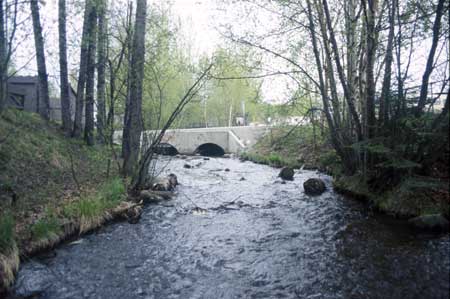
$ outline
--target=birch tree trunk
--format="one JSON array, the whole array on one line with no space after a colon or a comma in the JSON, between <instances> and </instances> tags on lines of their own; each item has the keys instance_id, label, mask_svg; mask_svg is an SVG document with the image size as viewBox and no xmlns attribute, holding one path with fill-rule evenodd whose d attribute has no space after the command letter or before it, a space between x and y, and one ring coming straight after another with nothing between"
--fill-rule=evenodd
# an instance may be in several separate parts
<instances>
[{"instance_id":1,"label":"birch tree trunk","mask_svg":"<svg viewBox=\"0 0 450 299\"><path fill-rule=\"evenodd\" d=\"M89 24L89 32L87 60L86 75L86 95L85 118L85 122L84 139L88 145L94 145L94 92L95 70L96 67L95 62L96 49L97 35L97 8L95 4L92 9Z\"/></svg>"},{"instance_id":2,"label":"birch tree trunk","mask_svg":"<svg viewBox=\"0 0 450 299\"><path fill-rule=\"evenodd\" d=\"M136 170L139 158L141 134L143 129L142 122L142 95L145 52L145 36L146 20L147 0L137 0L136 15L133 40L131 63L130 67L131 71L130 75L129 94L128 108L129 114L124 127L123 134L124 138L122 143L124 156L123 168L122 168L124 175L133 175Z\"/></svg>"},{"instance_id":3,"label":"birch tree trunk","mask_svg":"<svg viewBox=\"0 0 450 299\"><path fill-rule=\"evenodd\" d=\"M35 44L36 53L36 57L38 72L38 98L40 114L42 115L44 119L49 120L50 118L50 104L48 84L48 78L47 74L45 58L44 43L42 33L42 29L40 21L39 9L38 0L30 0L30 5L32 17L33 28Z\"/></svg>"},{"instance_id":4,"label":"birch tree trunk","mask_svg":"<svg viewBox=\"0 0 450 299\"><path fill-rule=\"evenodd\" d=\"M58 18L59 40L59 55L60 77L60 93L61 109L62 127L64 131L67 135L70 135L72 129L71 106L69 94L69 89L70 89L68 77L67 54L66 24L66 0L58 0Z\"/></svg>"},{"instance_id":5,"label":"birch tree trunk","mask_svg":"<svg viewBox=\"0 0 450 299\"><path fill-rule=\"evenodd\" d=\"M367 1L368 7L363 0L363 7L365 15L367 32L366 35L366 41L367 49L366 56L367 62L365 75L366 77L366 97L365 106L366 112L365 114L366 118L364 122L365 125L364 132L366 138L372 138L374 135L376 123L375 112L375 80L374 73L376 49L377 42L376 37L377 36L375 22L378 9L378 0Z\"/></svg>"}]
</instances>

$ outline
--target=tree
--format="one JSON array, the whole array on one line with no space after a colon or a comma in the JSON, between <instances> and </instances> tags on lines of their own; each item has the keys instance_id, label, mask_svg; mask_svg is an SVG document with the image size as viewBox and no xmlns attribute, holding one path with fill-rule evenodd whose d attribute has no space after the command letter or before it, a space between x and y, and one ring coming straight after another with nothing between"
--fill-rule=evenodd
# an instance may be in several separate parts
<instances>
[{"instance_id":1,"label":"tree","mask_svg":"<svg viewBox=\"0 0 450 299\"><path fill-rule=\"evenodd\" d=\"M74 126L72 134L73 137L80 137L82 132L84 102L86 78L88 59L89 42L90 34L90 27L92 23L94 4L94 0L86 0L84 12L84 16L80 51L80 56L78 76L77 89L76 100L75 115Z\"/></svg>"},{"instance_id":2,"label":"tree","mask_svg":"<svg viewBox=\"0 0 450 299\"><path fill-rule=\"evenodd\" d=\"M30 5L32 17L34 37L35 42L36 56L37 65L38 71L38 106L40 109L40 113L45 119L50 120L50 102L49 95L48 78L45 59L44 42L42 34L42 29L40 21L39 9L38 0L30 0Z\"/></svg>"},{"instance_id":3,"label":"tree","mask_svg":"<svg viewBox=\"0 0 450 299\"><path fill-rule=\"evenodd\" d=\"M106 122L106 116L105 93L105 86L106 50L106 43L107 39L106 32L106 20L105 16L106 6L106 0L99 0L98 7L98 30L97 65L97 120L97 131L100 141L102 142L104 138L104 129Z\"/></svg>"},{"instance_id":4,"label":"tree","mask_svg":"<svg viewBox=\"0 0 450 299\"><path fill-rule=\"evenodd\" d=\"M96 3L91 10L91 14L89 18L88 49L87 56L86 79L85 120L84 139L88 145L94 145L94 93L95 71L96 66L95 63L96 48L97 38L97 7Z\"/></svg>"},{"instance_id":5,"label":"tree","mask_svg":"<svg viewBox=\"0 0 450 299\"><path fill-rule=\"evenodd\" d=\"M423 75L418 104L416 110L416 116L420 116L423 112L423 108L425 107L428 94L428 85L430 76L434 68L434 60L436 52L437 47L439 42L442 15L443 15L445 7L444 6L445 0L439 0L436 10L436 14L434 22L432 31L433 35L431 48L428 57L425 70Z\"/></svg>"},{"instance_id":6,"label":"tree","mask_svg":"<svg viewBox=\"0 0 450 299\"><path fill-rule=\"evenodd\" d=\"M142 101L143 81L145 54L145 30L146 24L147 0L137 0L136 15L134 30L133 42L131 58L129 90L126 109L128 112L128 117L126 117L123 132L122 151L124 156L124 160L122 170L124 175L133 175L136 170L139 158L140 144L142 129Z\"/></svg>"},{"instance_id":7,"label":"tree","mask_svg":"<svg viewBox=\"0 0 450 299\"><path fill-rule=\"evenodd\" d=\"M5 29L5 25L6 21L4 9L4 0L1 0L0 3L0 114L4 107L6 100L6 93L7 85L6 87L7 77L7 70L8 66L7 55L7 39Z\"/></svg>"},{"instance_id":8,"label":"tree","mask_svg":"<svg viewBox=\"0 0 450 299\"><path fill-rule=\"evenodd\" d=\"M58 17L59 39L59 54L60 76L60 96L61 106L62 126L64 131L68 135L70 135L72 128L71 107L69 93L70 95L70 87L68 77L67 52L66 27L66 0L58 0Z\"/></svg>"}]
</instances>

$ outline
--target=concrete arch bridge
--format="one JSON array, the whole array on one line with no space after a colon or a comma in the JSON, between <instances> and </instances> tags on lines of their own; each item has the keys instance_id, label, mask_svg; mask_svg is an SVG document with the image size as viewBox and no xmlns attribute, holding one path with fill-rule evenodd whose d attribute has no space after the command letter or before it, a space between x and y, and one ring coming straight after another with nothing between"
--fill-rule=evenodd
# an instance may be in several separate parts
<instances>
[{"instance_id":1,"label":"concrete arch bridge","mask_svg":"<svg viewBox=\"0 0 450 299\"><path fill-rule=\"evenodd\" d=\"M227 153L240 153L252 147L270 128L269 126L237 126L235 127L222 127L167 130L161 142L161 144L156 151L159 153L172 155L177 154L185 154L189 155L196 154L216 156L220 156ZM116 141L121 141L121 132L116 132ZM145 132L153 135L159 132L156 131L149 131Z\"/></svg>"}]
</instances>

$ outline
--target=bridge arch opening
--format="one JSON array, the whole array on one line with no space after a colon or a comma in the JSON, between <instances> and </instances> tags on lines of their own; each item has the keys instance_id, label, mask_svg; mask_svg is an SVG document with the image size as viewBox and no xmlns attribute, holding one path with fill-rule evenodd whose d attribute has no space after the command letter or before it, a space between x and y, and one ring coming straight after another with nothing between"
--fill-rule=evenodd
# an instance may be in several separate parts
<instances>
[{"instance_id":1,"label":"bridge arch opening","mask_svg":"<svg viewBox=\"0 0 450 299\"><path fill-rule=\"evenodd\" d=\"M223 156L225 153L224 149L218 145L213 143L206 143L197 147L196 151L195 149L195 154L199 154L203 156L210 156L214 157Z\"/></svg>"},{"instance_id":2,"label":"bridge arch opening","mask_svg":"<svg viewBox=\"0 0 450 299\"><path fill-rule=\"evenodd\" d=\"M153 152L160 155L174 156L178 154L179 153L178 151L175 147L168 143L160 143L154 148Z\"/></svg>"}]
</instances>

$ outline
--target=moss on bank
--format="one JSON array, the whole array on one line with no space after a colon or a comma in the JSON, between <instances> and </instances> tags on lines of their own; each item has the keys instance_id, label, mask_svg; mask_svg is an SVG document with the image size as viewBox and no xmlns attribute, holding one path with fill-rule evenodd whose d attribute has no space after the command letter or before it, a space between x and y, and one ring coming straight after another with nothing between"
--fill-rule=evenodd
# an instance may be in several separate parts
<instances>
[{"instance_id":1,"label":"moss on bank","mask_svg":"<svg viewBox=\"0 0 450 299\"><path fill-rule=\"evenodd\" d=\"M354 175L356 176L344 176L336 177L333 184L336 191L369 202L380 211L397 217L406 218L425 215L438 214L442 214L448 218L450 209L448 181L427 177L407 177L400 182L394 189L388 191L377 193L370 192L370 191L362 176Z\"/></svg>"},{"instance_id":2,"label":"moss on bank","mask_svg":"<svg viewBox=\"0 0 450 299\"><path fill-rule=\"evenodd\" d=\"M126 198L126 190L123 180L117 177L117 170L111 162L112 153L110 149L104 146L87 147L82 141L65 137L57 124L45 122L36 114L10 109L0 115L0 293L12 283L19 265L18 254L29 255L44 249L50 248L71 236L94 229L129 208L133 204L123 202Z\"/></svg>"}]
</instances>

